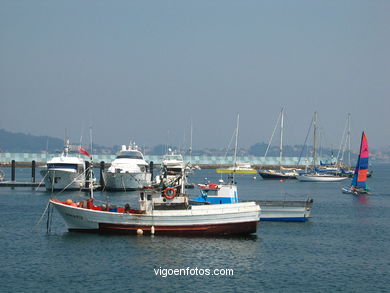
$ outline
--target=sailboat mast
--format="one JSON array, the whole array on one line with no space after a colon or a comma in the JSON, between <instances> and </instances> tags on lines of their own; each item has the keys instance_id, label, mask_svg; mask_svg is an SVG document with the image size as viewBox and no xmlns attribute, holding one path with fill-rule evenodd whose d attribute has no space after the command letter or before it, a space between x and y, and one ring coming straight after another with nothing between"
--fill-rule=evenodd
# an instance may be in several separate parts
<instances>
[{"instance_id":1,"label":"sailboat mast","mask_svg":"<svg viewBox=\"0 0 390 293\"><path fill-rule=\"evenodd\" d=\"M279 166L281 170L282 163L283 147L283 136L284 120L284 110L282 107L281 112L281 117L280 134L280 151Z\"/></svg>"},{"instance_id":2,"label":"sailboat mast","mask_svg":"<svg viewBox=\"0 0 390 293\"><path fill-rule=\"evenodd\" d=\"M237 115L237 119L236 136L235 144L234 161L234 166L236 169L237 165L237 154L238 144L239 128L239 114Z\"/></svg>"},{"instance_id":3,"label":"sailboat mast","mask_svg":"<svg viewBox=\"0 0 390 293\"><path fill-rule=\"evenodd\" d=\"M190 133L190 147L189 151L190 155L190 164L192 160L192 152L193 136L193 125L192 120L191 118Z\"/></svg>"},{"instance_id":4,"label":"sailboat mast","mask_svg":"<svg viewBox=\"0 0 390 293\"><path fill-rule=\"evenodd\" d=\"M351 167L351 147L350 130L350 121L351 115L352 114L348 113L348 130L347 134L348 146L348 163L350 169Z\"/></svg>"},{"instance_id":5,"label":"sailboat mast","mask_svg":"<svg viewBox=\"0 0 390 293\"><path fill-rule=\"evenodd\" d=\"M313 167L317 166L316 165L316 155L317 157L316 151L317 147L316 143L317 137L317 112L315 112L314 115L314 127L313 144Z\"/></svg>"}]
</instances>

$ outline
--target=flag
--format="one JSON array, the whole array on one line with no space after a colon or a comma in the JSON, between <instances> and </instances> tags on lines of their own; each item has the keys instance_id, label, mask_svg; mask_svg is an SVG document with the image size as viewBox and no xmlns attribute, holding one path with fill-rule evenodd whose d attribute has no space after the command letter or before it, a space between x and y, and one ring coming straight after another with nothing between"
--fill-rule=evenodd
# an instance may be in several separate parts
<instances>
[{"instance_id":1,"label":"flag","mask_svg":"<svg viewBox=\"0 0 390 293\"><path fill-rule=\"evenodd\" d=\"M79 146L78 151L80 153L89 157L89 158L93 158L91 156L83 147Z\"/></svg>"}]
</instances>

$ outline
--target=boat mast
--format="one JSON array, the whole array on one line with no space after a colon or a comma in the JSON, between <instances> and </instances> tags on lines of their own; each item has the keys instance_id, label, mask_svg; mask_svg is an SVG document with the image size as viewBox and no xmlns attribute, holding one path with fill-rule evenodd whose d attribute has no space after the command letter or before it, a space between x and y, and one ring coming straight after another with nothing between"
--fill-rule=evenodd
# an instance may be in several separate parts
<instances>
[{"instance_id":1,"label":"boat mast","mask_svg":"<svg viewBox=\"0 0 390 293\"><path fill-rule=\"evenodd\" d=\"M317 134L317 112L315 112L314 115L314 119L313 124L314 128L313 143L313 169L316 165L316 152L317 144L316 146Z\"/></svg>"},{"instance_id":2,"label":"boat mast","mask_svg":"<svg viewBox=\"0 0 390 293\"><path fill-rule=\"evenodd\" d=\"M280 154L279 163L280 171L282 167L282 163L283 147L283 135L284 119L284 110L282 106L281 113L281 117L280 134Z\"/></svg>"},{"instance_id":3,"label":"boat mast","mask_svg":"<svg viewBox=\"0 0 390 293\"><path fill-rule=\"evenodd\" d=\"M351 147L350 130L350 121L351 115L352 114L348 113L348 130L347 134L348 146L348 165L350 169L351 167Z\"/></svg>"},{"instance_id":4,"label":"boat mast","mask_svg":"<svg viewBox=\"0 0 390 293\"><path fill-rule=\"evenodd\" d=\"M190 133L190 147L189 151L190 157L190 164L192 160L192 152L193 136L193 127L192 120L191 118Z\"/></svg>"},{"instance_id":5,"label":"boat mast","mask_svg":"<svg viewBox=\"0 0 390 293\"><path fill-rule=\"evenodd\" d=\"M239 127L239 114L237 114L237 119L236 136L235 144L234 161L234 169L236 169L237 165L237 155L238 143Z\"/></svg>"}]
</instances>

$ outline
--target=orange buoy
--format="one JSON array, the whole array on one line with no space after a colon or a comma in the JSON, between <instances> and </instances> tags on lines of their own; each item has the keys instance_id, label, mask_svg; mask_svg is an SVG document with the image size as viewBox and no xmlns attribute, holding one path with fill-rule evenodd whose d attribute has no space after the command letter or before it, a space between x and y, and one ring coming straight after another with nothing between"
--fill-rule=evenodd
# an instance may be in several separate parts
<instances>
[{"instance_id":1,"label":"orange buoy","mask_svg":"<svg viewBox=\"0 0 390 293\"><path fill-rule=\"evenodd\" d=\"M70 205L74 202L70 199L67 199L65 203L69 205Z\"/></svg>"}]
</instances>

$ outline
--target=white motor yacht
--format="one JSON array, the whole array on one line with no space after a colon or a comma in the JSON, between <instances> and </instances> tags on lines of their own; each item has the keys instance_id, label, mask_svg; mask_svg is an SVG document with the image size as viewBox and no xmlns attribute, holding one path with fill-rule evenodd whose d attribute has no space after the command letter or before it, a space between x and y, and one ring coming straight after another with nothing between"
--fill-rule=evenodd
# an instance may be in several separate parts
<instances>
[{"instance_id":1,"label":"white motor yacht","mask_svg":"<svg viewBox=\"0 0 390 293\"><path fill-rule=\"evenodd\" d=\"M70 190L78 190L85 187L86 181L86 161L80 156L83 154L89 156L89 155L85 150L80 147L71 147L68 140L64 147L64 149L60 156L54 157L48 161L46 167L40 171L41 174L45 183L45 187L47 191ZM76 148L81 154L78 155L69 154L73 148Z\"/></svg>"},{"instance_id":2,"label":"white motor yacht","mask_svg":"<svg viewBox=\"0 0 390 293\"><path fill-rule=\"evenodd\" d=\"M119 191L138 190L151 183L151 173L147 170L148 164L145 160L143 154L134 145L130 145L127 149L125 145L122 145L121 151L117 153L116 159L111 162L111 166L107 170L103 172L104 185L106 190Z\"/></svg>"}]
</instances>

